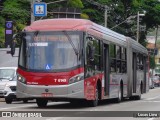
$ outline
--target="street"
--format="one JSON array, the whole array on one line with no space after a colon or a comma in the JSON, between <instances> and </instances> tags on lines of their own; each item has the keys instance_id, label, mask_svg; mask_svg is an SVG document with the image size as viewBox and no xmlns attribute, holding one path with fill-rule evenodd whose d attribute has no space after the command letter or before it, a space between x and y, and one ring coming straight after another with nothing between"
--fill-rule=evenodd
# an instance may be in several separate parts
<instances>
[{"instance_id":1,"label":"street","mask_svg":"<svg viewBox=\"0 0 160 120\"><path fill-rule=\"evenodd\" d=\"M47 106L46 108L38 108L35 102L35 100L29 101L30 102L25 104L21 101L15 101L11 104L6 104L1 98L0 107L0 111L24 112L26 111L33 112L40 112L47 111L49 115L48 117L43 117L43 113L41 118L36 118L39 120L39 119L52 120L60 120L69 119L67 120L74 119L78 120L83 119L103 119L107 119L122 120L120 119L126 120L131 119L152 120L156 120L160 119L159 117L153 118L146 117L140 116L136 118L134 117L129 117L128 119L128 115L130 114L134 116L140 112L144 112L146 115L145 111L147 111L150 113L152 113L152 111L156 111L152 114L157 113L160 111L160 93L159 95L160 88L156 88L154 89L150 89L150 90L147 94L143 94L141 100L136 101L132 101L127 99L120 103L115 103L113 99L109 100L101 101L98 107L89 107L85 105L73 105L67 102L50 102ZM115 117L107 117L104 114L112 110L114 112L111 112L112 116L115 114ZM17 117L15 118L9 118L18 120L17 119ZM118 117L117 113L121 115ZM4 119L9 119L7 118L1 118ZM123 111L121 112L116 112L118 111ZM125 117L120 117L120 116L124 116ZM48 114L46 113L44 112L44 114ZM20 118L18 118L18 119L22 119ZM59 111L64 111L62 112ZM93 118L91 117L94 116Z\"/></svg>"},{"instance_id":2,"label":"street","mask_svg":"<svg viewBox=\"0 0 160 120\"><path fill-rule=\"evenodd\" d=\"M5 54L8 53L6 52L11 50L9 49L0 49L0 57L1 55L0 63L0 67L16 67L18 62L18 56L19 52L17 51L20 49L16 48L15 55L13 57L9 54Z\"/></svg>"}]
</instances>

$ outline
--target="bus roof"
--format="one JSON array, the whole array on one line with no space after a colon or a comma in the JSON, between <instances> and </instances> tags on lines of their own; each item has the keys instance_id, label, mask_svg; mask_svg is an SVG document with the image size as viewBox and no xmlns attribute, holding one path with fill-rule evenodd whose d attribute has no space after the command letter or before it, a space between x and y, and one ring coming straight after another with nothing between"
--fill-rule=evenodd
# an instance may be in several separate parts
<instances>
[{"instance_id":1,"label":"bus roof","mask_svg":"<svg viewBox=\"0 0 160 120\"><path fill-rule=\"evenodd\" d=\"M132 48L133 49L136 51L138 51L145 54L148 54L148 52L146 48L133 39L132 39L129 37L127 37L128 42L129 40L130 45Z\"/></svg>"},{"instance_id":2,"label":"bus roof","mask_svg":"<svg viewBox=\"0 0 160 120\"><path fill-rule=\"evenodd\" d=\"M39 20L34 22L29 26L25 28L25 30L30 31L38 31L36 30L43 31L49 31L51 30L56 31L60 30L58 31L63 30L74 30L85 29L81 27L84 26L85 26L85 27L93 24L92 22L88 20L80 19L64 18L60 18L58 19L49 19Z\"/></svg>"},{"instance_id":3,"label":"bus roof","mask_svg":"<svg viewBox=\"0 0 160 120\"><path fill-rule=\"evenodd\" d=\"M39 20L34 22L29 26L24 29L27 31L63 31L61 30L66 31L64 30L69 31L84 31L92 35L96 35L96 36L104 39L111 40L111 42L115 42L115 43L123 45L126 44L126 37L123 35L113 31L109 29L99 25L89 20L83 19L64 18L58 18L60 19L49 19Z\"/></svg>"},{"instance_id":4,"label":"bus roof","mask_svg":"<svg viewBox=\"0 0 160 120\"><path fill-rule=\"evenodd\" d=\"M60 18L56 19L49 19L39 20L34 22L29 26L28 26L24 29L27 31L83 31L95 36L96 36L103 39L105 43L106 42L112 42L119 45L123 46L127 46L127 42L130 42L128 43L132 44L138 48L140 48L141 49L143 53L147 53L147 50L141 45L134 40L116 32L104 27L97 24L89 20L83 19L65 18Z\"/></svg>"}]
</instances>

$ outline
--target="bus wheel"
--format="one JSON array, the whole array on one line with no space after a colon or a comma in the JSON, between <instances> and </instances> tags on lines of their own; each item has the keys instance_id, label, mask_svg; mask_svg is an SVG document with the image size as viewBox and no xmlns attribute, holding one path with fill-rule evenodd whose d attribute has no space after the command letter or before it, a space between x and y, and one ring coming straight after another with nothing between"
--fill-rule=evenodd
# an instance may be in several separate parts
<instances>
[{"instance_id":1,"label":"bus wheel","mask_svg":"<svg viewBox=\"0 0 160 120\"><path fill-rule=\"evenodd\" d=\"M23 99L23 103L27 103L29 101L27 99Z\"/></svg>"},{"instance_id":2,"label":"bus wheel","mask_svg":"<svg viewBox=\"0 0 160 120\"><path fill-rule=\"evenodd\" d=\"M12 99L9 98L5 98L5 101L7 104L11 104L12 103Z\"/></svg>"},{"instance_id":3,"label":"bus wheel","mask_svg":"<svg viewBox=\"0 0 160 120\"><path fill-rule=\"evenodd\" d=\"M48 100L44 99L36 99L36 104L37 102L38 107L46 107L46 106L48 102Z\"/></svg>"},{"instance_id":4,"label":"bus wheel","mask_svg":"<svg viewBox=\"0 0 160 120\"><path fill-rule=\"evenodd\" d=\"M99 94L98 86L96 87L95 100L91 100L90 103L91 108L92 107L96 107L98 104L98 102L99 98L98 100Z\"/></svg>"},{"instance_id":5,"label":"bus wheel","mask_svg":"<svg viewBox=\"0 0 160 120\"><path fill-rule=\"evenodd\" d=\"M122 85L120 85L120 87L118 91L118 98L116 98L116 102L118 103L122 101L123 96L123 92Z\"/></svg>"}]
</instances>

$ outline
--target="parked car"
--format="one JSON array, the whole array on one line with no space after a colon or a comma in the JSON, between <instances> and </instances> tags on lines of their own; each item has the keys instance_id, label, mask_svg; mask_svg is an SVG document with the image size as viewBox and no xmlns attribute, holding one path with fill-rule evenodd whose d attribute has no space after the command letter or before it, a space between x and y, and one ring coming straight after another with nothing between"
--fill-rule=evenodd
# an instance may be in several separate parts
<instances>
[{"instance_id":1,"label":"parked car","mask_svg":"<svg viewBox=\"0 0 160 120\"><path fill-rule=\"evenodd\" d=\"M151 76L149 79L149 88L152 89L154 88L154 82Z\"/></svg>"},{"instance_id":2,"label":"parked car","mask_svg":"<svg viewBox=\"0 0 160 120\"><path fill-rule=\"evenodd\" d=\"M16 81L16 69L18 68L14 67L0 67L0 98L4 98L4 95L5 91L4 90L6 86L6 84L12 81Z\"/></svg>"},{"instance_id":3,"label":"parked car","mask_svg":"<svg viewBox=\"0 0 160 120\"><path fill-rule=\"evenodd\" d=\"M11 104L13 100L24 100L22 101L26 103L28 100L29 99L17 99L16 96L16 89L17 81L17 77L16 73L17 67L0 67L0 98L5 98L5 100L7 104Z\"/></svg>"},{"instance_id":4,"label":"parked car","mask_svg":"<svg viewBox=\"0 0 160 120\"><path fill-rule=\"evenodd\" d=\"M150 79L152 79L154 83L154 86L160 86L160 77L158 76L154 76Z\"/></svg>"}]
</instances>

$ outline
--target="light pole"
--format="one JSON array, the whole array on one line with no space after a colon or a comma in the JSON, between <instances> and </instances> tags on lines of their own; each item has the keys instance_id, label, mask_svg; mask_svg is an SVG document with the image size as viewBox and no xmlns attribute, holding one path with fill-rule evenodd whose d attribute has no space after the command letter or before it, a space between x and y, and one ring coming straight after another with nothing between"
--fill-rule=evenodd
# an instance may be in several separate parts
<instances>
[{"instance_id":1,"label":"light pole","mask_svg":"<svg viewBox=\"0 0 160 120\"><path fill-rule=\"evenodd\" d=\"M145 16L145 14L139 14L139 12L138 10L137 17L137 36L136 41L139 42L139 25L140 27L139 22L139 17L141 16Z\"/></svg>"},{"instance_id":2,"label":"light pole","mask_svg":"<svg viewBox=\"0 0 160 120\"><path fill-rule=\"evenodd\" d=\"M35 20L35 16L33 14L33 5L35 1L36 0L31 0L31 22L32 24Z\"/></svg>"},{"instance_id":3,"label":"light pole","mask_svg":"<svg viewBox=\"0 0 160 120\"><path fill-rule=\"evenodd\" d=\"M46 3L48 5L49 4L61 2L66 1L68 0L59 0L57 1Z\"/></svg>"},{"instance_id":4,"label":"light pole","mask_svg":"<svg viewBox=\"0 0 160 120\"><path fill-rule=\"evenodd\" d=\"M107 27L107 23L108 13L108 6L105 5L105 11L104 15L105 19L104 18L105 23L105 27Z\"/></svg>"}]
</instances>

